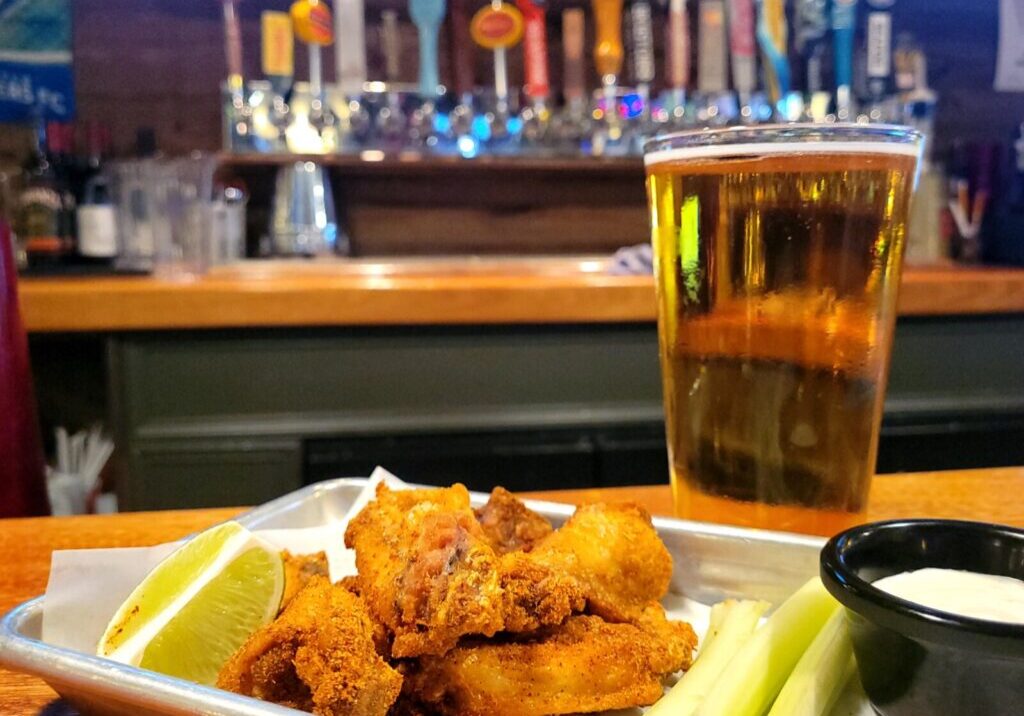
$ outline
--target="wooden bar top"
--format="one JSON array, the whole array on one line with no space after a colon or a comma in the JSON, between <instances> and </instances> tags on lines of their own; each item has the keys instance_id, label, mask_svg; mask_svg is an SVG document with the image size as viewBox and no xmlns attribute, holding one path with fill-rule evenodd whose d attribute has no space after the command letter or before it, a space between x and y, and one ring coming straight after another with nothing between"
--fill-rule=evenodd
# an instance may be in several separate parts
<instances>
[{"instance_id":1,"label":"wooden bar top","mask_svg":"<svg viewBox=\"0 0 1024 716\"><path fill-rule=\"evenodd\" d=\"M174 280L146 277L64 278L26 278L19 283L22 312L28 332L117 331L265 327L484 324L653 322L657 317L652 278L648 276L619 276L606 273L607 257L525 258L396 259L308 262L264 261L221 268L195 280ZM949 267L909 268L905 271L899 306L901 316L1024 313L1024 269Z\"/></svg>"},{"instance_id":2,"label":"wooden bar top","mask_svg":"<svg viewBox=\"0 0 1024 716\"><path fill-rule=\"evenodd\" d=\"M58 549L141 546L170 541L238 514L238 508L95 516L0 520L0 614L45 591L51 551ZM1024 467L999 469L886 475L877 477L873 483L868 520L877 520L904 517L938 517L991 521L1024 527ZM57 695L40 680L0 669L0 714L7 716L72 716L77 712L62 704L51 704ZM643 504L655 515L671 515L672 504L668 485L652 486L530 493L529 497L564 502L631 500Z\"/></svg>"}]
</instances>

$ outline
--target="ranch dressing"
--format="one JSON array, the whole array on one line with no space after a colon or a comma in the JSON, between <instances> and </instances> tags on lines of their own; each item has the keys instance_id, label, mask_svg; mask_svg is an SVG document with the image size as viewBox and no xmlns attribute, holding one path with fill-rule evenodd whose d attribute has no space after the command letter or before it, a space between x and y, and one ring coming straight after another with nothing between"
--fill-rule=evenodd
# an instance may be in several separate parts
<instances>
[{"instance_id":1,"label":"ranch dressing","mask_svg":"<svg viewBox=\"0 0 1024 716\"><path fill-rule=\"evenodd\" d=\"M902 599L930 608L962 616L991 621L1024 625L1024 581L1015 578L948 569L928 568L889 576L874 582L873 586Z\"/></svg>"}]
</instances>

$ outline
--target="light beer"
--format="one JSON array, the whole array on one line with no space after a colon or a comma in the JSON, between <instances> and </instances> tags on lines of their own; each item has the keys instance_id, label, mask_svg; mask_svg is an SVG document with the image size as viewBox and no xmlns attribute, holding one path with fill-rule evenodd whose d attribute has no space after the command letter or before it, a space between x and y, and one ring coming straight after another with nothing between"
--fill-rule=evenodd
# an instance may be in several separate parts
<instances>
[{"instance_id":1,"label":"light beer","mask_svg":"<svg viewBox=\"0 0 1024 716\"><path fill-rule=\"evenodd\" d=\"M646 156L659 306L659 331L668 445L676 510L682 516L781 529L830 532L851 523L863 511L876 457L908 209L918 161L917 135L904 133L905 141L767 141L702 145L697 141L673 147L671 138Z\"/></svg>"}]
</instances>

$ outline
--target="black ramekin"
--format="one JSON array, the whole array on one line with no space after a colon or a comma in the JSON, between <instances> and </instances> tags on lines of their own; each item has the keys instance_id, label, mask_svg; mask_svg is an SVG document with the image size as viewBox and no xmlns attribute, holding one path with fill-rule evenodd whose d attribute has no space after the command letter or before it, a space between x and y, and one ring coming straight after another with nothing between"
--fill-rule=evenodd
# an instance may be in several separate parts
<instances>
[{"instance_id":1,"label":"black ramekin","mask_svg":"<svg viewBox=\"0 0 1024 716\"><path fill-rule=\"evenodd\" d=\"M1024 714L1024 626L963 617L935 610L890 595L870 585L883 577L924 568L948 568L1024 579L1024 530L991 524L948 520L905 520L867 524L850 529L832 538L821 551L820 573L827 590L845 607L863 687L876 710L884 716L1007 716Z\"/></svg>"}]
</instances>

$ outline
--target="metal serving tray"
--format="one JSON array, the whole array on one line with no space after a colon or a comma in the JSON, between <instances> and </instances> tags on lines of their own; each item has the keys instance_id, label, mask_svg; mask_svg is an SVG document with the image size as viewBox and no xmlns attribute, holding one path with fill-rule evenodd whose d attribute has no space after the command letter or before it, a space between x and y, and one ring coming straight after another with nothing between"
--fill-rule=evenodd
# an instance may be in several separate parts
<instances>
[{"instance_id":1,"label":"metal serving tray","mask_svg":"<svg viewBox=\"0 0 1024 716\"><path fill-rule=\"evenodd\" d=\"M223 716L281 716L302 712L184 681L40 641L43 597L37 597L12 610L0 623L0 665L40 677L84 714L131 716L205 714ZM818 570L818 554L825 540L796 535L660 518L654 518L654 524L674 558L675 565L670 594L709 604L731 597L764 599L778 605ZM250 529L312 527L341 519L368 480L345 478L314 484L256 508L236 519ZM530 500L526 504L558 525L572 513L574 506ZM486 502L487 494L472 493L474 505Z\"/></svg>"}]
</instances>

